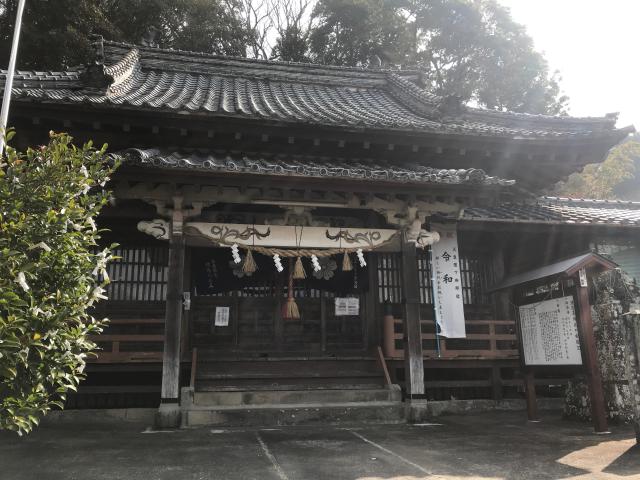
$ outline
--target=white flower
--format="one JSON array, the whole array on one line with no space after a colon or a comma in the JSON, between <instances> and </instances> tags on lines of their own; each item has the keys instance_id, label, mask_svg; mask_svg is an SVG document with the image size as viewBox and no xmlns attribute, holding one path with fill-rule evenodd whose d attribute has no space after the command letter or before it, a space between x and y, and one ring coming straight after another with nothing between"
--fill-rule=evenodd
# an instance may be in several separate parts
<instances>
[{"instance_id":1,"label":"white flower","mask_svg":"<svg viewBox=\"0 0 640 480\"><path fill-rule=\"evenodd\" d=\"M83 164L80 169L80 173L86 178L88 178L88 172L85 166Z\"/></svg>"},{"instance_id":2,"label":"white flower","mask_svg":"<svg viewBox=\"0 0 640 480\"><path fill-rule=\"evenodd\" d=\"M23 272L19 272L15 281L22 287L24 291L28 291L31 289L30 288L26 281L25 275Z\"/></svg>"},{"instance_id":3,"label":"white flower","mask_svg":"<svg viewBox=\"0 0 640 480\"><path fill-rule=\"evenodd\" d=\"M39 242L39 243L30 247L30 250L38 248L40 248L46 251L46 252L50 252L51 250L51 248L44 242Z\"/></svg>"},{"instance_id":4,"label":"white flower","mask_svg":"<svg viewBox=\"0 0 640 480\"><path fill-rule=\"evenodd\" d=\"M89 184L85 184L82 191L83 194L87 194L89 192L90 188L91 188Z\"/></svg>"},{"instance_id":5,"label":"white flower","mask_svg":"<svg viewBox=\"0 0 640 480\"><path fill-rule=\"evenodd\" d=\"M92 217L88 217L87 222L91 227L93 231L96 231L97 229L95 222Z\"/></svg>"},{"instance_id":6,"label":"white flower","mask_svg":"<svg viewBox=\"0 0 640 480\"><path fill-rule=\"evenodd\" d=\"M91 294L91 297L95 299L101 299L105 300L109 298L108 297L104 295L105 289L102 288L98 286L94 288Z\"/></svg>"}]
</instances>

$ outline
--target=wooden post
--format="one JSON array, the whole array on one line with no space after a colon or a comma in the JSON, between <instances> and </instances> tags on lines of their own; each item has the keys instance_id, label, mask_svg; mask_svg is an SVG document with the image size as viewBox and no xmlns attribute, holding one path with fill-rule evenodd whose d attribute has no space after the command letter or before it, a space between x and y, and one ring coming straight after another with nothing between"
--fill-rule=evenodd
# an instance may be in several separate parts
<instances>
[{"instance_id":1,"label":"wooden post","mask_svg":"<svg viewBox=\"0 0 640 480\"><path fill-rule=\"evenodd\" d=\"M539 420L535 387L535 383L534 374L529 368L524 375L524 381L526 400L527 412L528 420L532 422L538 422Z\"/></svg>"},{"instance_id":2,"label":"wooden post","mask_svg":"<svg viewBox=\"0 0 640 480\"><path fill-rule=\"evenodd\" d=\"M402 283L404 296L403 300L404 320L404 351L405 381L408 405L408 416L410 421L420 421L426 414L426 400L424 380L424 370L420 316L420 302L417 257L415 244L407 239L406 232L403 232L402 245Z\"/></svg>"},{"instance_id":3,"label":"wooden post","mask_svg":"<svg viewBox=\"0 0 640 480\"><path fill-rule=\"evenodd\" d=\"M171 229L166 306L161 395L161 403L156 420L157 425L162 428L171 428L178 427L180 423L179 397L180 391L180 357L182 310L182 297L184 276L185 248L184 238L182 234L182 218L181 203L178 199L174 199L174 208Z\"/></svg>"},{"instance_id":4,"label":"wooden post","mask_svg":"<svg viewBox=\"0 0 640 480\"><path fill-rule=\"evenodd\" d=\"M577 297L579 312L579 316L578 323L582 339L582 345L584 349L583 355L587 377L590 398L592 419L596 433L603 433L608 431L607 416L605 406L604 394L601 375L598 363L596 346L593 328L593 323L589 301L588 288L580 285L580 280L576 278Z\"/></svg>"},{"instance_id":5,"label":"wooden post","mask_svg":"<svg viewBox=\"0 0 640 480\"><path fill-rule=\"evenodd\" d=\"M501 367L493 365L491 369L491 374L492 396L494 401L499 402L502 400L503 396L502 387L503 389L501 374Z\"/></svg>"},{"instance_id":6,"label":"wooden post","mask_svg":"<svg viewBox=\"0 0 640 480\"><path fill-rule=\"evenodd\" d=\"M629 350L627 354L627 364L628 376L631 393L633 397L632 405L634 410L634 425L637 443L640 444L640 351L640 315L629 315L627 320L626 329L626 343Z\"/></svg>"}]
</instances>

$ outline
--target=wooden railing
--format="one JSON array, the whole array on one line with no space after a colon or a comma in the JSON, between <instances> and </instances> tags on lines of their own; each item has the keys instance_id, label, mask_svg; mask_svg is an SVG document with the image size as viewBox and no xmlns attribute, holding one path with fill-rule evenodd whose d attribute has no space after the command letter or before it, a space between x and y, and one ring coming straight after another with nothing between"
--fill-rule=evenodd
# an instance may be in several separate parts
<instances>
[{"instance_id":1,"label":"wooden railing","mask_svg":"<svg viewBox=\"0 0 640 480\"><path fill-rule=\"evenodd\" d=\"M467 320L466 323L468 332L465 339L447 339L442 337L436 338L436 333L421 333L422 340L432 344L434 348L423 348L423 357L428 358L455 359L501 359L518 358L517 337L515 330L515 323L510 320ZM403 333L403 319L395 319L394 340L395 345L402 345ZM404 357L404 351L400 348L394 348L392 352L385 352L388 357L396 359ZM422 331L429 330L428 326L433 326L433 320L421 320ZM471 333L479 330L487 330L483 333ZM439 353L436 347L439 343ZM474 347L474 343L480 345Z\"/></svg>"},{"instance_id":2,"label":"wooden railing","mask_svg":"<svg viewBox=\"0 0 640 480\"><path fill-rule=\"evenodd\" d=\"M149 362L162 362L164 335L164 319L148 318L118 318L110 320L109 324L102 334L90 336L91 340L97 343L100 348L97 358L93 357L89 361L96 363L126 363Z\"/></svg>"}]
</instances>

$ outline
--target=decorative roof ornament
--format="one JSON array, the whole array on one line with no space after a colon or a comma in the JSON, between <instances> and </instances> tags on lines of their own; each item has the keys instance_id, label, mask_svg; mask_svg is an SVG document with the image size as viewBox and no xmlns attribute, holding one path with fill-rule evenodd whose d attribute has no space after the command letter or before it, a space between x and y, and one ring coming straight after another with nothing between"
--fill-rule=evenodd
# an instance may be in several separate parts
<instances>
[{"instance_id":1,"label":"decorative roof ornament","mask_svg":"<svg viewBox=\"0 0 640 480\"><path fill-rule=\"evenodd\" d=\"M102 35L91 35L90 38L92 47L94 52L93 60L88 63L84 71L80 76L80 78L89 90L104 91L114 82L113 76L109 74L105 65L104 42Z\"/></svg>"},{"instance_id":2,"label":"decorative roof ornament","mask_svg":"<svg viewBox=\"0 0 640 480\"><path fill-rule=\"evenodd\" d=\"M142 37L140 43L142 46L154 48L159 48L159 44L157 40L158 36L159 36L160 30L156 27L152 25L147 29L145 33Z\"/></svg>"},{"instance_id":3,"label":"decorative roof ornament","mask_svg":"<svg viewBox=\"0 0 640 480\"><path fill-rule=\"evenodd\" d=\"M456 117L460 115L465 112L465 107L460 96L456 95L447 95L442 98L437 107L438 110L442 118L452 117Z\"/></svg>"},{"instance_id":4,"label":"decorative roof ornament","mask_svg":"<svg viewBox=\"0 0 640 480\"><path fill-rule=\"evenodd\" d=\"M381 58L377 55L374 55L369 58L368 66L366 66L370 69L381 69L382 67L382 62Z\"/></svg>"}]
</instances>

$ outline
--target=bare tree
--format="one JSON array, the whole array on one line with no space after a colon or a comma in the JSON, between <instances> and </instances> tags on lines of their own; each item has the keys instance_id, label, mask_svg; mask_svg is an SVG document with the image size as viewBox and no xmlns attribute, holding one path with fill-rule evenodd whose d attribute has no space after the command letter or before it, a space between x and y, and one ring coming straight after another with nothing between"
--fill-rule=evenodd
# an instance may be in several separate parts
<instances>
[{"instance_id":1,"label":"bare tree","mask_svg":"<svg viewBox=\"0 0 640 480\"><path fill-rule=\"evenodd\" d=\"M269 59L271 51L273 47L275 23L275 17L273 7L273 3L280 0L241 0L243 21L248 35L247 54L248 57L259 59Z\"/></svg>"},{"instance_id":2,"label":"bare tree","mask_svg":"<svg viewBox=\"0 0 640 480\"><path fill-rule=\"evenodd\" d=\"M271 53L271 58L275 58L290 61L307 61L308 39L314 23L313 9L318 0L271 0L275 27L278 35Z\"/></svg>"}]
</instances>

